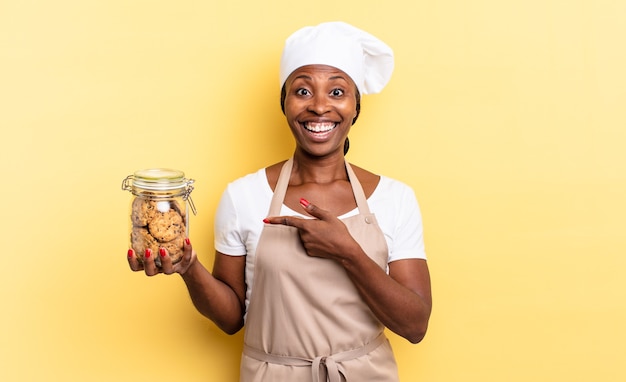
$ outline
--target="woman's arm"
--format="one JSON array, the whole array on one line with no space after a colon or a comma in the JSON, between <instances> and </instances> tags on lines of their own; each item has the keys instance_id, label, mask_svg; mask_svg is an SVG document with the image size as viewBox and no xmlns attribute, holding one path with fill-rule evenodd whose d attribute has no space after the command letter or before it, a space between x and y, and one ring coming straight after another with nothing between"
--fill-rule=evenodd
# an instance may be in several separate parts
<instances>
[{"instance_id":1,"label":"woman's arm","mask_svg":"<svg viewBox=\"0 0 626 382\"><path fill-rule=\"evenodd\" d=\"M229 334L233 334L239 331L243 326L245 290L246 291L244 275L246 256L229 256L216 251L214 265L212 274L197 260L186 273L180 274L185 282L194 305L199 312L213 321L220 329Z\"/></svg>"},{"instance_id":2,"label":"woman's arm","mask_svg":"<svg viewBox=\"0 0 626 382\"><path fill-rule=\"evenodd\" d=\"M421 259L411 259L394 261L389 264L389 275L364 253L358 255L358 250L353 254L346 256L341 262L363 299L377 317L384 325L397 334L405 338L412 343L418 343L423 339L426 333L432 305L430 279L427 262Z\"/></svg>"},{"instance_id":3,"label":"woman's arm","mask_svg":"<svg viewBox=\"0 0 626 382\"><path fill-rule=\"evenodd\" d=\"M178 264L172 264L171 259L165 250L158 254L161 258L162 268L157 267L154 261L154 255L146 257L143 263L139 261L133 252L129 251L128 262L133 271L144 271L149 277L161 273L168 274L179 273L187 286L193 304L200 313L213 321L220 329L229 334L233 334L240 330L243 326L245 290L245 256L229 256L216 251L213 272L209 272L200 262L190 243L187 239L184 245L184 256Z\"/></svg>"}]
</instances>

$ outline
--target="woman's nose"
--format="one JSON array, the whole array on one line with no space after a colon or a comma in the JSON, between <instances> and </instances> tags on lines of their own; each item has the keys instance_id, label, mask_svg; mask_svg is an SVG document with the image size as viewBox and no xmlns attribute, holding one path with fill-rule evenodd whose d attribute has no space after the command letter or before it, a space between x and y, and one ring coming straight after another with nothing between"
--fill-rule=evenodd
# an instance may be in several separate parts
<instances>
[{"instance_id":1,"label":"woman's nose","mask_svg":"<svg viewBox=\"0 0 626 382\"><path fill-rule=\"evenodd\" d=\"M317 94L312 97L309 106L309 110L319 115L321 115L329 111L330 106L327 97L323 94Z\"/></svg>"}]
</instances>

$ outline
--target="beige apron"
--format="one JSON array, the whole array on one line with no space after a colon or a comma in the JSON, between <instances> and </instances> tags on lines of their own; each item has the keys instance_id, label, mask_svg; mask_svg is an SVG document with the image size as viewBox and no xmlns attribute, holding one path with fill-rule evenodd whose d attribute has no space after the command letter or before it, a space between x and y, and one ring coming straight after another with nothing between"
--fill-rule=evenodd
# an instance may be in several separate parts
<instances>
[{"instance_id":1,"label":"beige apron","mask_svg":"<svg viewBox=\"0 0 626 382\"><path fill-rule=\"evenodd\" d=\"M296 227L265 224L256 251L253 286L247 316L241 370L241 382L283 382L398 381L397 368L389 342L383 333L384 328L364 302L341 266L335 261L308 256L303 248ZM388 253L386 241L374 215L370 213L363 190L347 161L346 167L360 214L343 220L352 235L368 255L383 269L387 267ZM291 173L293 159L289 159L282 168L269 210L269 216L279 216Z\"/></svg>"}]
</instances>

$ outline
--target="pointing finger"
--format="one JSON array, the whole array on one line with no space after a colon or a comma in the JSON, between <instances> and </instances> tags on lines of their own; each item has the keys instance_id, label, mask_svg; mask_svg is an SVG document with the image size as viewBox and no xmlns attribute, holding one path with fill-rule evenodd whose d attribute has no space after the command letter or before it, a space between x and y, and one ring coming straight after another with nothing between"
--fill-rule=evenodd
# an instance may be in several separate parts
<instances>
[{"instance_id":1,"label":"pointing finger","mask_svg":"<svg viewBox=\"0 0 626 382\"><path fill-rule=\"evenodd\" d=\"M292 226L298 228L302 226L303 219L297 217L289 216L276 216L272 217L264 218L263 222L267 224L283 225L288 226Z\"/></svg>"}]
</instances>

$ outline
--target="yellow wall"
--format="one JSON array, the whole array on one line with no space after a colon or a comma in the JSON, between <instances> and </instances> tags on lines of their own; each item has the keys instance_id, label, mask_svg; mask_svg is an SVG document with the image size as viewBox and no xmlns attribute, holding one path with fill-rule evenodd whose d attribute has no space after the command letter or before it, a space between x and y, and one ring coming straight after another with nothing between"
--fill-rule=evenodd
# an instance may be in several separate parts
<instances>
[{"instance_id":1,"label":"yellow wall","mask_svg":"<svg viewBox=\"0 0 626 382\"><path fill-rule=\"evenodd\" d=\"M194 311L179 277L148 277L130 272L125 261L129 194L120 189L122 178L139 168L164 166L182 169L197 182L192 196L200 213L192 221L192 240L204 263L212 263L212 221L219 195L229 180L289 156L294 146L279 109L277 76L279 56L285 36L303 25L340 18L380 36L396 50L397 68L385 92L364 98L362 115L351 136L350 161L413 185L422 205L435 302L430 331L422 344L414 346L392 335L404 381L625 381L623 366L626 313L626 149L626 3L622 1L488 0L399 1L347 0L238 2L178 1L1 0L0 5L0 85L2 269L0 279L0 381L236 381L242 336L227 337Z\"/></svg>"}]
</instances>

